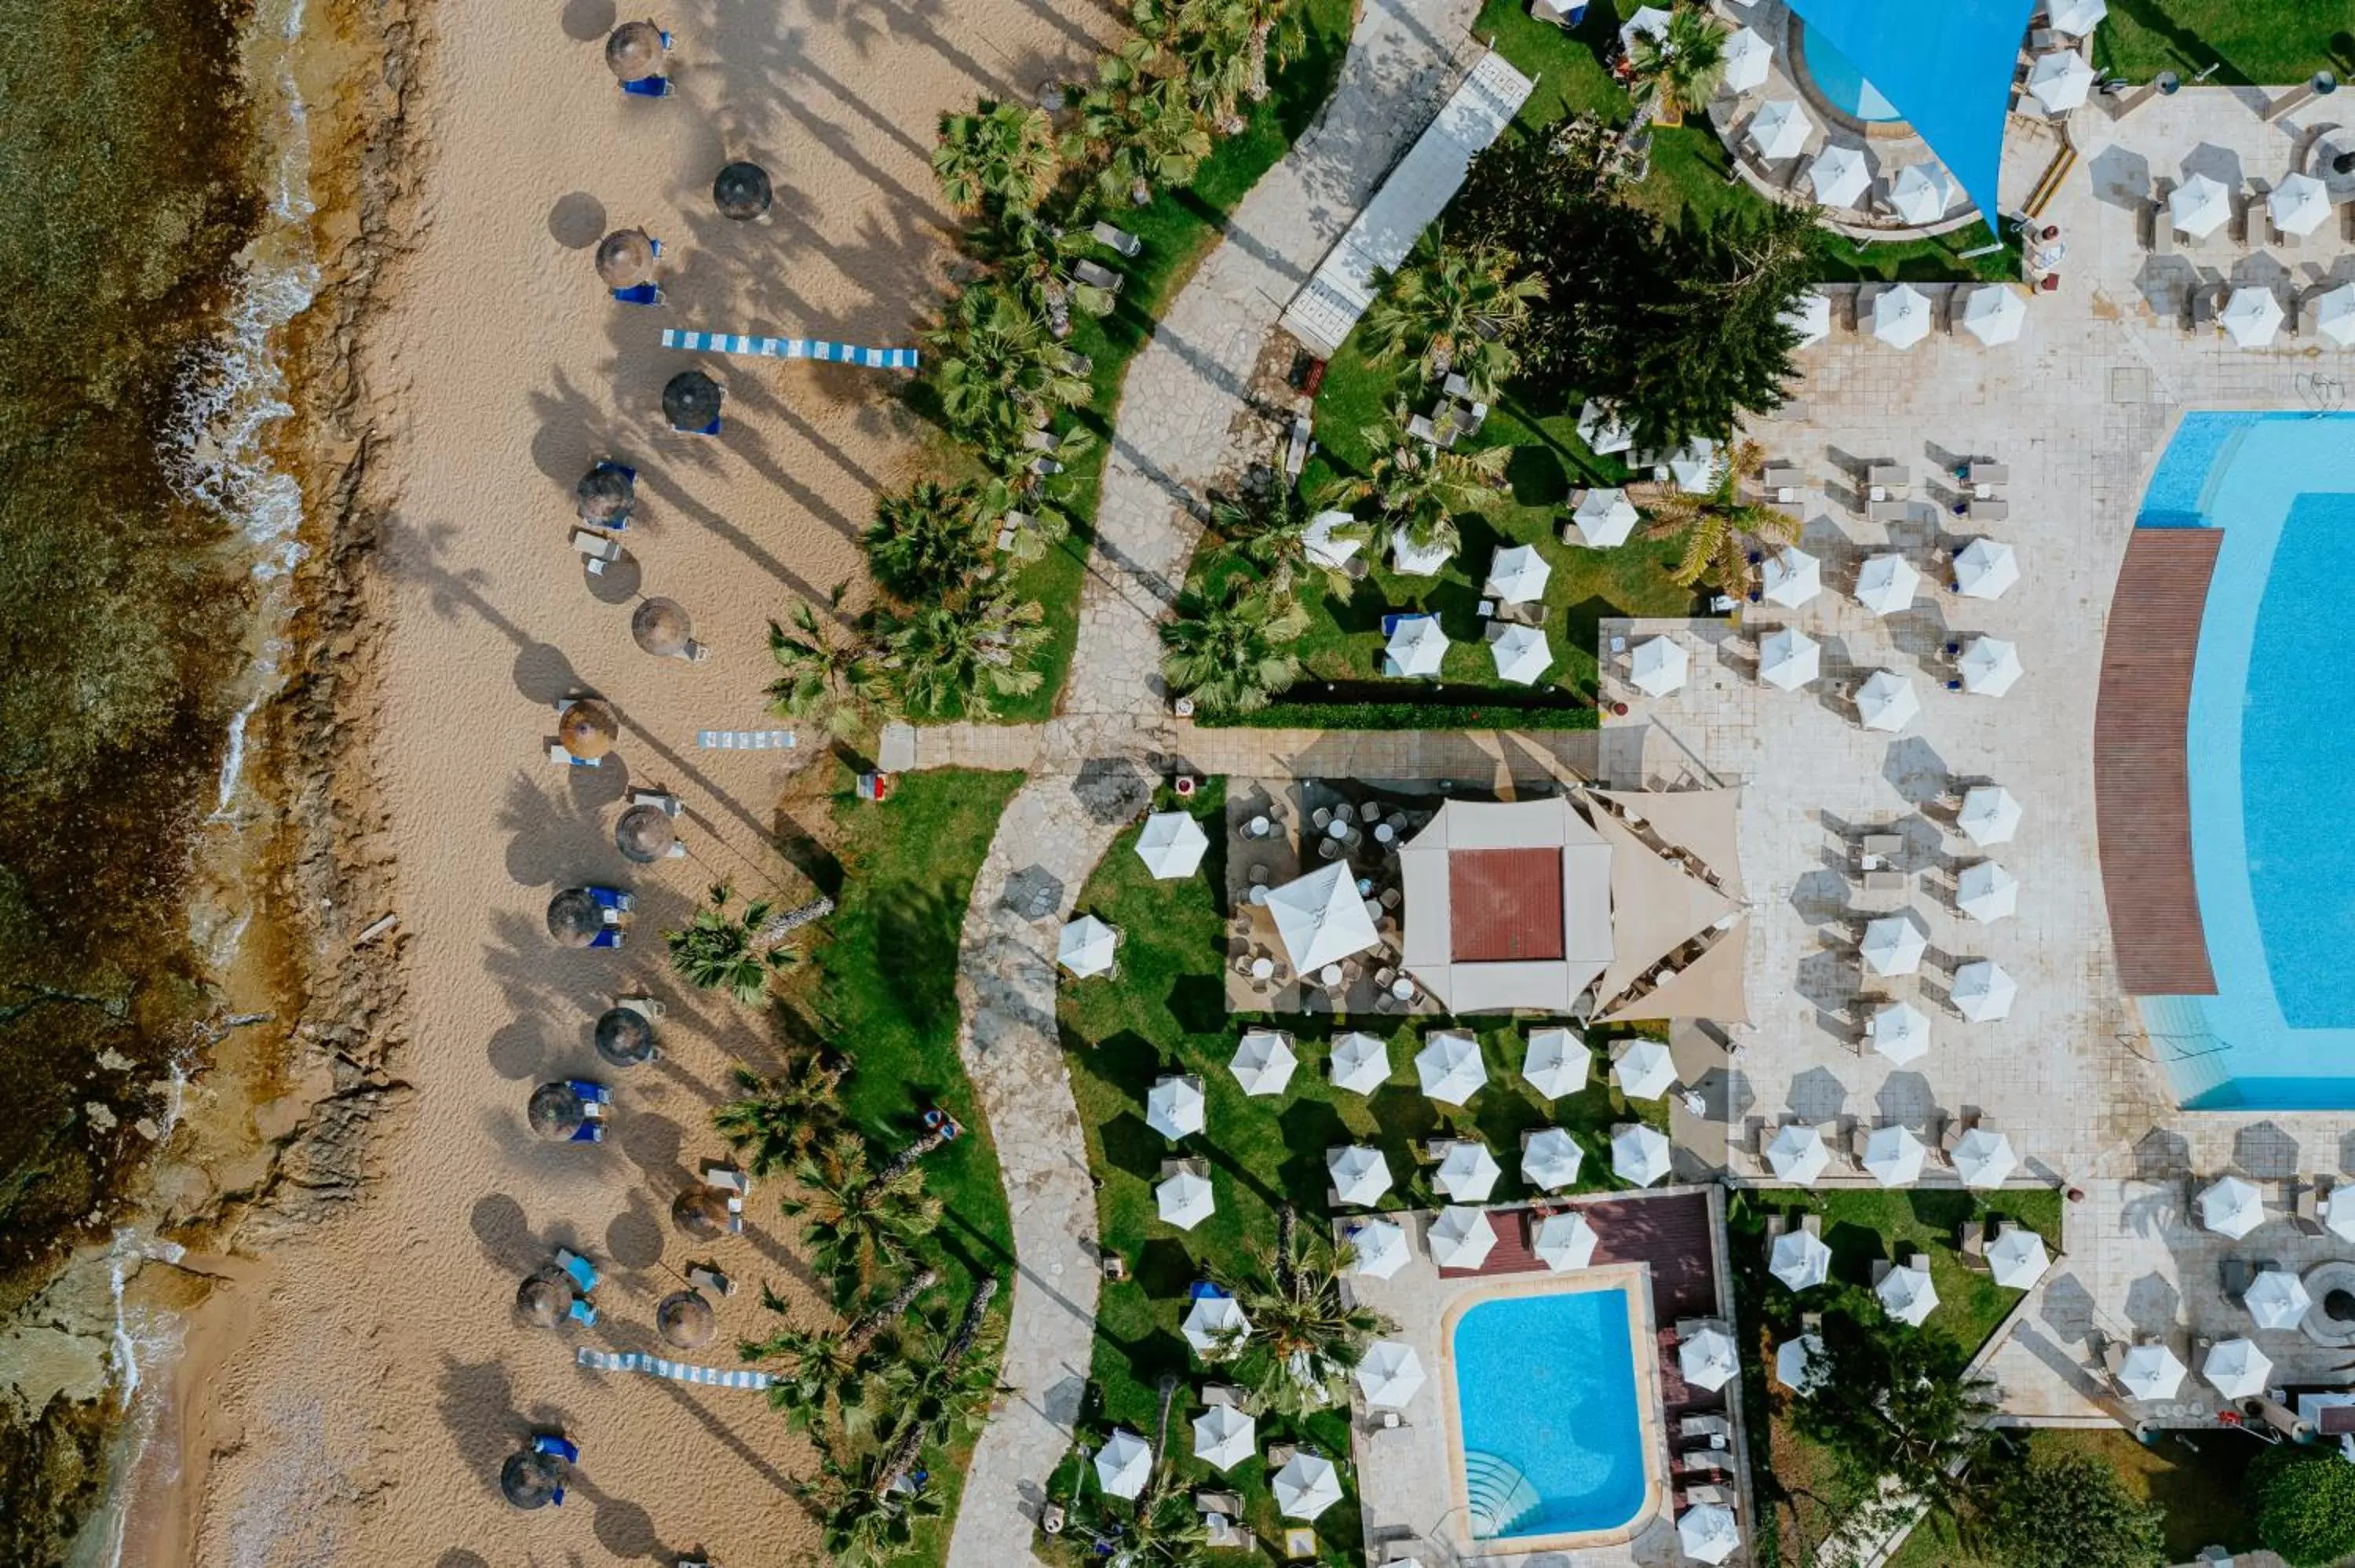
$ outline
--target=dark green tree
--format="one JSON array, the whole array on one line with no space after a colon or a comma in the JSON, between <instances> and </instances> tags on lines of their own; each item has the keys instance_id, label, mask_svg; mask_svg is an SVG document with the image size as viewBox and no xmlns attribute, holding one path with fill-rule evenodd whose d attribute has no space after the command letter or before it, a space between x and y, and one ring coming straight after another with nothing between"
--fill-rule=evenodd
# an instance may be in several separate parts
<instances>
[{"instance_id":1,"label":"dark green tree","mask_svg":"<svg viewBox=\"0 0 2355 1568\"><path fill-rule=\"evenodd\" d=\"M2284 1447L2275 1449L2254 1461L2243 1485L2261 1544L2281 1555L2294 1568L2324 1568L2355 1553L2355 1468L2335 1454Z\"/></svg>"},{"instance_id":2,"label":"dark green tree","mask_svg":"<svg viewBox=\"0 0 2355 1568\"><path fill-rule=\"evenodd\" d=\"M1994 1436L1986 1421L1996 1404L1990 1382L1965 1374L1969 1354L1957 1341L1889 1320L1873 1307L1868 1319L1842 1310L1827 1313L1822 1330L1821 1377L1816 1391L1794 1404L1794 1423L1803 1434L1821 1442L1866 1496L1876 1493L1885 1480L1934 1508L1956 1514L1968 1497L1970 1467L1987 1453Z\"/></svg>"},{"instance_id":3,"label":"dark green tree","mask_svg":"<svg viewBox=\"0 0 2355 1568\"><path fill-rule=\"evenodd\" d=\"M2062 1452L2028 1455L1989 1467L1974 1534L1984 1539L1992 1555L2008 1568L2158 1568L2165 1562L2162 1512L2129 1492L2115 1468L2090 1454Z\"/></svg>"},{"instance_id":4,"label":"dark green tree","mask_svg":"<svg viewBox=\"0 0 2355 1568\"><path fill-rule=\"evenodd\" d=\"M931 604L971 585L989 566L989 556L976 508L976 488L971 484L945 485L930 479L916 482L904 491L878 497L874 520L859 536L873 577L887 591L910 603Z\"/></svg>"}]
</instances>

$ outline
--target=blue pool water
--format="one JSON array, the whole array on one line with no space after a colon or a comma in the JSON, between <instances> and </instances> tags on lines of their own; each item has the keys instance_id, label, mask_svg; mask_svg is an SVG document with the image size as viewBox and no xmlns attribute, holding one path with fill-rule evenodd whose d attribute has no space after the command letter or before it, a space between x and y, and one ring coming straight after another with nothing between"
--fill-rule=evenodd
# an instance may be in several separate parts
<instances>
[{"instance_id":1,"label":"blue pool water","mask_svg":"<svg viewBox=\"0 0 2355 1568\"><path fill-rule=\"evenodd\" d=\"M2200 1108L2355 1109L2355 811L2347 809L2355 777L2355 637L2350 637L2344 569L2355 545L2355 415L2240 414L2190 414L2153 477L2138 521L2142 526L2206 526L2224 531L2202 619L2188 724L2190 813L2200 909L2218 995L2145 1000L2143 1013L2185 1104Z\"/></svg>"},{"instance_id":2,"label":"blue pool water","mask_svg":"<svg viewBox=\"0 0 2355 1568\"><path fill-rule=\"evenodd\" d=\"M1810 31L1804 36L1804 60L1806 72L1828 102L1857 119L1869 122L1894 122L1902 116L1863 76L1859 67L1834 47L1828 37L1820 31Z\"/></svg>"},{"instance_id":3,"label":"blue pool water","mask_svg":"<svg viewBox=\"0 0 2355 1568\"><path fill-rule=\"evenodd\" d=\"M1504 1539L1615 1529L1631 1522L1646 1500L1645 1440L1636 1396L1627 1290L1611 1287L1499 1298L1474 1305L1455 1322L1451 1349L1460 1432L1476 1537Z\"/></svg>"}]
</instances>

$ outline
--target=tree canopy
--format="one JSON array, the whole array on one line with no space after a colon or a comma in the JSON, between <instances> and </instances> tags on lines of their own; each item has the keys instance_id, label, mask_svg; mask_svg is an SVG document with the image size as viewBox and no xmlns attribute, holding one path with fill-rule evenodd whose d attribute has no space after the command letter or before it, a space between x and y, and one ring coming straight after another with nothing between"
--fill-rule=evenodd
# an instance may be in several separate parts
<instances>
[{"instance_id":1,"label":"tree canopy","mask_svg":"<svg viewBox=\"0 0 2355 1568\"><path fill-rule=\"evenodd\" d=\"M2334 1454L2314 1454L2286 1448L2274 1450L2252 1464L2245 1484L2260 1542L2296 1568L2322 1568L2355 1552L2355 1467Z\"/></svg>"},{"instance_id":2,"label":"tree canopy","mask_svg":"<svg viewBox=\"0 0 2355 1568\"><path fill-rule=\"evenodd\" d=\"M1996 1558L2009 1568L2158 1568L2165 1560L2161 1512L2131 1493L2112 1467L2088 1453L2030 1454L1992 1469L1980 1508L1980 1530Z\"/></svg>"}]
</instances>

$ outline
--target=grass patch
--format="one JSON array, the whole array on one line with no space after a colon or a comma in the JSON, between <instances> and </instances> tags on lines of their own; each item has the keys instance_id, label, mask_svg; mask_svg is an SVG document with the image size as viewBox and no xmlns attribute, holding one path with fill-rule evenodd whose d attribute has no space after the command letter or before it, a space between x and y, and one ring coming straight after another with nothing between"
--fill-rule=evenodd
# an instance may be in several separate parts
<instances>
[{"instance_id":1,"label":"grass patch","mask_svg":"<svg viewBox=\"0 0 2355 1568\"><path fill-rule=\"evenodd\" d=\"M2216 84L2285 87L2307 80L2316 71L2329 69L2343 79L2355 72L2355 37L2342 0L2110 0L2108 14L2095 33L2094 61L2102 69L2142 83L2170 69L2188 80L2213 65L2220 68L2209 80Z\"/></svg>"}]
</instances>

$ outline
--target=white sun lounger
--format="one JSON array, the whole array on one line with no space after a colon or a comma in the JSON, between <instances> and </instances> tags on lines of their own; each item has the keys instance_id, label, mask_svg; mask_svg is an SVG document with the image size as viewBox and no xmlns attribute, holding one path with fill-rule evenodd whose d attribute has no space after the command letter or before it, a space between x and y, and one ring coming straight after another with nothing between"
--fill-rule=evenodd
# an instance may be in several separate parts
<instances>
[{"instance_id":1,"label":"white sun lounger","mask_svg":"<svg viewBox=\"0 0 2355 1568\"><path fill-rule=\"evenodd\" d=\"M606 535L583 528L574 528L570 541L573 548L585 557L587 569L591 574L602 574L606 566L622 558L624 550L620 541Z\"/></svg>"},{"instance_id":2,"label":"white sun lounger","mask_svg":"<svg viewBox=\"0 0 2355 1568\"><path fill-rule=\"evenodd\" d=\"M576 1352L576 1364L591 1370L637 1372L684 1383L739 1389L766 1390L773 1383L773 1374L760 1371L706 1367L674 1361L645 1352L605 1352L581 1346Z\"/></svg>"},{"instance_id":3,"label":"white sun lounger","mask_svg":"<svg viewBox=\"0 0 2355 1568\"><path fill-rule=\"evenodd\" d=\"M915 370L919 366L919 350L912 348L866 348L817 340L746 335L695 330L666 329L661 335L663 347L785 359L854 364L867 368Z\"/></svg>"},{"instance_id":4,"label":"white sun lounger","mask_svg":"<svg viewBox=\"0 0 2355 1568\"><path fill-rule=\"evenodd\" d=\"M773 729L770 730L698 730L696 743L698 748L722 750L760 750L794 748L796 745L795 734L793 730Z\"/></svg>"}]
</instances>

